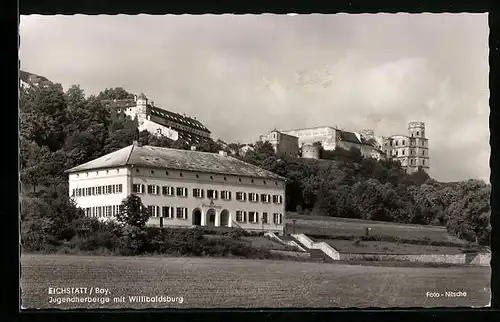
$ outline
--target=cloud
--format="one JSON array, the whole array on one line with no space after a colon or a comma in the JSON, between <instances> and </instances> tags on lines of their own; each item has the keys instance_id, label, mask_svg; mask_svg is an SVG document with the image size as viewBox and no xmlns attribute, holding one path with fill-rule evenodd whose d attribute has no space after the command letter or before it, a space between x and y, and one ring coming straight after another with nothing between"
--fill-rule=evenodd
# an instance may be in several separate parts
<instances>
[{"instance_id":1,"label":"cloud","mask_svg":"<svg viewBox=\"0 0 500 322\"><path fill-rule=\"evenodd\" d=\"M488 27L486 14L441 14L311 15L282 16L266 15L146 16L21 16L21 68L47 77L64 85L79 84L90 94L97 93L107 87L121 86L135 93L143 91L160 106L170 110L195 116L210 128L214 136L229 141L251 142L274 127L285 129L325 125L334 125L353 130L371 128L381 135L406 133L408 121L419 120L426 122L430 148L431 176L444 181L471 178L485 178L489 176L488 153Z\"/></svg>"}]
</instances>

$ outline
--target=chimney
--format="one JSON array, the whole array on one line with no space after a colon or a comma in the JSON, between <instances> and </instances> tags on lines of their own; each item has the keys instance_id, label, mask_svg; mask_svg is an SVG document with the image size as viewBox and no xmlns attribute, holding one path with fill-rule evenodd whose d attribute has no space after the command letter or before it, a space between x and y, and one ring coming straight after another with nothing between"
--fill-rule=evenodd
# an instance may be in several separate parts
<instances>
[{"instance_id":1,"label":"chimney","mask_svg":"<svg viewBox=\"0 0 500 322\"><path fill-rule=\"evenodd\" d=\"M196 151L196 146L191 146L191 151Z\"/></svg>"},{"instance_id":2,"label":"chimney","mask_svg":"<svg viewBox=\"0 0 500 322\"><path fill-rule=\"evenodd\" d=\"M137 100L137 95L134 95L134 102L138 101Z\"/></svg>"},{"instance_id":3,"label":"chimney","mask_svg":"<svg viewBox=\"0 0 500 322\"><path fill-rule=\"evenodd\" d=\"M219 151L219 155L223 156L227 156L227 152L225 151L221 151L223 150Z\"/></svg>"}]
</instances>

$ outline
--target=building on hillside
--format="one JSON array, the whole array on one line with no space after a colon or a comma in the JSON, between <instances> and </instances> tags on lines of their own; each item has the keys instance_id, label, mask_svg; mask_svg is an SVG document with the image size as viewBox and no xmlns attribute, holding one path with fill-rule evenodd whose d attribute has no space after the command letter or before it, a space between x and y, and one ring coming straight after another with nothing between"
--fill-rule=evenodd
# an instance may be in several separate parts
<instances>
[{"instance_id":1,"label":"building on hillside","mask_svg":"<svg viewBox=\"0 0 500 322\"><path fill-rule=\"evenodd\" d=\"M324 127L319 127L282 131L280 132L298 137L299 146L305 146L309 157L311 150L311 146L318 142L320 143L324 150L331 151L338 147L346 149L355 148L359 149L361 153L364 157L371 157L379 160L385 158L385 154L375 139L376 138L369 136L374 132L370 130L365 130L363 134L341 130L333 127L326 126Z\"/></svg>"},{"instance_id":2,"label":"building on hillside","mask_svg":"<svg viewBox=\"0 0 500 322\"><path fill-rule=\"evenodd\" d=\"M429 152L428 139L425 135L425 123L423 122L413 121L408 124L408 135L394 135L384 139L383 148L386 154L392 158L399 161L408 173L416 172L420 168L428 173L430 167L429 158Z\"/></svg>"},{"instance_id":3,"label":"building on hillside","mask_svg":"<svg viewBox=\"0 0 500 322\"><path fill-rule=\"evenodd\" d=\"M153 134L167 137L175 141L181 139L191 145L200 144L211 139L211 133L201 122L194 118L168 111L159 107L155 106L153 101L149 100L142 92L138 97L134 97L134 99L112 100L106 100L100 101L107 107L116 109L118 112L122 111L133 119L137 118L139 131L146 130Z\"/></svg>"},{"instance_id":4,"label":"building on hillside","mask_svg":"<svg viewBox=\"0 0 500 322\"><path fill-rule=\"evenodd\" d=\"M239 156L244 157L249 151L253 151L254 149L254 147L252 145L246 144L239 148L239 150L237 152Z\"/></svg>"},{"instance_id":5,"label":"building on hillside","mask_svg":"<svg viewBox=\"0 0 500 322\"><path fill-rule=\"evenodd\" d=\"M260 136L260 142L268 142L272 145L274 149L276 154L280 155L297 156L299 155L299 144L298 137L284 133L274 129L269 134Z\"/></svg>"},{"instance_id":6,"label":"building on hillside","mask_svg":"<svg viewBox=\"0 0 500 322\"><path fill-rule=\"evenodd\" d=\"M119 211L122 200L132 194L138 195L151 214L148 225L159 225L162 216L164 225L177 227L204 226L217 226L238 227L253 231L270 231L283 234L285 219L285 178L250 164L241 161L222 152L218 154L194 151L142 146L135 142L134 144L68 170L69 176L69 193L88 216L106 219L113 219Z\"/></svg>"}]
</instances>

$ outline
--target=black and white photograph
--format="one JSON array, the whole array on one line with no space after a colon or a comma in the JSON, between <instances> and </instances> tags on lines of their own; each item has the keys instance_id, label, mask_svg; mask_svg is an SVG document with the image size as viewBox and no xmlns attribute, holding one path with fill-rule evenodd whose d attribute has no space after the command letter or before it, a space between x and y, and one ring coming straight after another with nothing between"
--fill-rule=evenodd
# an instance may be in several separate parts
<instances>
[{"instance_id":1,"label":"black and white photograph","mask_svg":"<svg viewBox=\"0 0 500 322\"><path fill-rule=\"evenodd\" d=\"M489 87L488 13L406 13L338 14L72 15L21 15L19 22L19 63L20 309L224 309L449 308L453 307L482 308L491 306Z\"/></svg>"}]
</instances>

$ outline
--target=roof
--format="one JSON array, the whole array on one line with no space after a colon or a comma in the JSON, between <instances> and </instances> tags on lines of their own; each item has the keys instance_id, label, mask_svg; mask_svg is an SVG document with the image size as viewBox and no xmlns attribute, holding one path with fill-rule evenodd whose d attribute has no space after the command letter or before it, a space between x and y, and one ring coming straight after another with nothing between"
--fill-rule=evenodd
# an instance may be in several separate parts
<instances>
[{"instance_id":1,"label":"roof","mask_svg":"<svg viewBox=\"0 0 500 322\"><path fill-rule=\"evenodd\" d=\"M209 133L211 133L202 123L195 119L172 112L158 107L152 106L147 106L150 108L151 114L157 116L166 120L174 122Z\"/></svg>"},{"instance_id":2,"label":"roof","mask_svg":"<svg viewBox=\"0 0 500 322\"><path fill-rule=\"evenodd\" d=\"M142 93L138 96L138 100L139 99L147 100L147 98L143 92L141 92Z\"/></svg>"},{"instance_id":3,"label":"roof","mask_svg":"<svg viewBox=\"0 0 500 322\"><path fill-rule=\"evenodd\" d=\"M340 135L340 139L343 141L355 143L361 144L364 142L361 142L356 134L352 132L344 131L339 130Z\"/></svg>"},{"instance_id":4,"label":"roof","mask_svg":"<svg viewBox=\"0 0 500 322\"><path fill-rule=\"evenodd\" d=\"M141 146L134 144L119 150L65 171L65 172L70 173L106 168L111 168L123 166L135 166L176 170L243 176L255 178L284 180L286 179L276 174L251 164L242 161L232 157L211 153L187 150L182 150L149 146Z\"/></svg>"}]
</instances>

